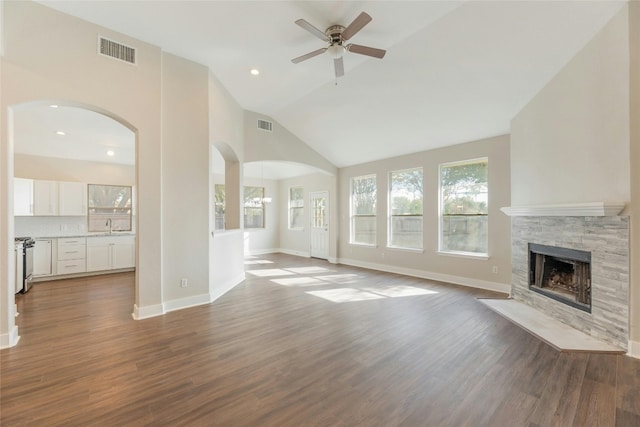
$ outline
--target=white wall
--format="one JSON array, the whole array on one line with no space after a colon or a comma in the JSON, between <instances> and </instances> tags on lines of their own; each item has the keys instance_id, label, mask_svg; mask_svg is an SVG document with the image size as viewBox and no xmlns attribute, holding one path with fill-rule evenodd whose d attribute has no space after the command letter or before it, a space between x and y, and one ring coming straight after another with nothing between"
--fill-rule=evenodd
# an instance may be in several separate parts
<instances>
[{"instance_id":1,"label":"white wall","mask_svg":"<svg viewBox=\"0 0 640 427\"><path fill-rule=\"evenodd\" d=\"M629 53L627 8L625 8L537 94L512 121L512 202L514 206L602 201L630 201L629 132Z\"/></svg>"},{"instance_id":2,"label":"white wall","mask_svg":"<svg viewBox=\"0 0 640 427\"><path fill-rule=\"evenodd\" d=\"M338 218L337 192L336 190L337 180L336 176L318 173L278 181L279 188L280 234L280 248L283 252L308 257L310 253L310 217L311 213L309 199L311 192L328 191L329 195L329 239L330 243L329 254L330 260L335 261L337 257L337 239L339 227ZM289 217L288 206L289 190L293 187L303 187L304 203L304 228L300 230L289 230Z\"/></svg>"},{"instance_id":3,"label":"white wall","mask_svg":"<svg viewBox=\"0 0 640 427\"><path fill-rule=\"evenodd\" d=\"M510 219L498 209L510 205L509 164L509 136L501 136L472 142L344 168L340 169L338 178L340 231L338 239L338 254L340 262L391 271L467 285L508 292L511 279L510 246ZM439 164L473 159L487 157L489 162L489 260L467 258L438 254L438 200ZM424 179L423 252L386 248L388 175L390 171L406 169L423 166ZM351 177L376 173L378 190L377 223L377 247L368 247L349 244L349 195ZM494 265L498 270L498 274L492 273Z\"/></svg>"}]
</instances>

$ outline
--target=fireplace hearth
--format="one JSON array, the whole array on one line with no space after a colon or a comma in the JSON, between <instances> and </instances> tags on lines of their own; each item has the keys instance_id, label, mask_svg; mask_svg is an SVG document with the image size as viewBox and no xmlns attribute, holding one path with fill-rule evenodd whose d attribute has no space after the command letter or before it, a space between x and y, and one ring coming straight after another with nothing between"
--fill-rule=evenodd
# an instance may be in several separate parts
<instances>
[{"instance_id":1,"label":"fireplace hearth","mask_svg":"<svg viewBox=\"0 0 640 427\"><path fill-rule=\"evenodd\" d=\"M591 313L591 253L586 251L529 243L529 250L530 272L529 289L553 299L583 311Z\"/></svg>"}]
</instances>

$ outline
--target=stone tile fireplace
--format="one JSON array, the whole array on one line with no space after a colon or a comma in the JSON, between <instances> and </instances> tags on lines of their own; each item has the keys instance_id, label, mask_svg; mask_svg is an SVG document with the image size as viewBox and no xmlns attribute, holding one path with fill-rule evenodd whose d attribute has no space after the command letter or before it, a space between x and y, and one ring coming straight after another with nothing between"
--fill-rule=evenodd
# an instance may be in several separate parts
<instances>
[{"instance_id":1,"label":"stone tile fireplace","mask_svg":"<svg viewBox=\"0 0 640 427\"><path fill-rule=\"evenodd\" d=\"M610 210L598 210L594 217L592 208L578 210L566 207L553 211L547 208L538 209L502 208L504 212L512 217L512 277L511 297L591 336L627 350L629 334L629 218L617 215L624 205L617 205L613 215Z\"/></svg>"}]
</instances>

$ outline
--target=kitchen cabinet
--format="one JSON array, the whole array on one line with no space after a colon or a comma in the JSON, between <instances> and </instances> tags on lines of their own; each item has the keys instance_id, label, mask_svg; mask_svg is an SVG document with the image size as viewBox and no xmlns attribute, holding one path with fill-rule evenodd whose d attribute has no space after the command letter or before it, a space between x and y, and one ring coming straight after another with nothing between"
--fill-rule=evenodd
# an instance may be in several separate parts
<instances>
[{"instance_id":1,"label":"kitchen cabinet","mask_svg":"<svg viewBox=\"0 0 640 427\"><path fill-rule=\"evenodd\" d=\"M58 214L61 216L83 216L87 215L87 186L85 183L73 182L58 182L58 201L59 209Z\"/></svg>"},{"instance_id":2,"label":"kitchen cabinet","mask_svg":"<svg viewBox=\"0 0 640 427\"><path fill-rule=\"evenodd\" d=\"M52 251L54 242L55 239L35 239L35 244L33 254L33 273L34 277L49 276L53 274L53 255Z\"/></svg>"},{"instance_id":3,"label":"kitchen cabinet","mask_svg":"<svg viewBox=\"0 0 640 427\"><path fill-rule=\"evenodd\" d=\"M87 240L87 271L96 271L120 269L126 269L135 267L135 236L111 236L89 237Z\"/></svg>"},{"instance_id":4,"label":"kitchen cabinet","mask_svg":"<svg viewBox=\"0 0 640 427\"><path fill-rule=\"evenodd\" d=\"M33 209L33 190L34 182L32 179L18 178L14 178L14 216L31 216L34 214Z\"/></svg>"},{"instance_id":5,"label":"kitchen cabinet","mask_svg":"<svg viewBox=\"0 0 640 427\"><path fill-rule=\"evenodd\" d=\"M60 275L86 272L86 238L82 237L75 238L57 238L57 274Z\"/></svg>"},{"instance_id":6,"label":"kitchen cabinet","mask_svg":"<svg viewBox=\"0 0 640 427\"><path fill-rule=\"evenodd\" d=\"M33 210L35 216L53 216L58 215L59 194L58 193L58 182L54 181L34 180L33 203L34 207Z\"/></svg>"}]
</instances>

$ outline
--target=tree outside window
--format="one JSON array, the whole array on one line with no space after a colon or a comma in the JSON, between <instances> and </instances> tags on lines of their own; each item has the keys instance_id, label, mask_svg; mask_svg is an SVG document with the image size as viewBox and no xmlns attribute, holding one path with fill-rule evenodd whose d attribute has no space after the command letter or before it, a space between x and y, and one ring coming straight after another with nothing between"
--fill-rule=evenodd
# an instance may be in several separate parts
<instances>
[{"instance_id":1,"label":"tree outside window","mask_svg":"<svg viewBox=\"0 0 640 427\"><path fill-rule=\"evenodd\" d=\"M265 228L264 201L264 187L260 187L244 186L244 229L256 229Z\"/></svg>"},{"instance_id":2,"label":"tree outside window","mask_svg":"<svg viewBox=\"0 0 640 427\"><path fill-rule=\"evenodd\" d=\"M214 184L214 200L215 222L215 230L225 230L225 184Z\"/></svg>"},{"instance_id":3,"label":"tree outside window","mask_svg":"<svg viewBox=\"0 0 640 427\"><path fill-rule=\"evenodd\" d=\"M351 222L350 243L357 244L372 245L376 245L376 212L377 198L376 175L366 175L368 176L352 177L351 182Z\"/></svg>"},{"instance_id":4,"label":"tree outside window","mask_svg":"<svg viewBox=\"0 0 640 427\"><path fill-rule=\"evenodd\" d=\"M488 255L488 158L467 161L440 165L440 251L466 253L477 255Z\"/></svg>"},{"instance_id":5,"label":"tree outside window","mask_svg":"<svg viewBox=\"0 0 640 427\"><path fill-rule=\"evenodd\" d=\"M303 188L299 187L291 187L289 193L289 229L304 229L304 193Z\"/></svg>"},{"instance_id":6,"label":"tree outside window","mask_svg":"<svg viewBox=\"0 0 640 427\"><path fill-rule=\"evenodd\" d=\"M423 168L417 168L406 170L389 172L390 189L389 196L389 235L388 246L393 247L412 249L423 249Z\"/></svg>"}]
</instances>

